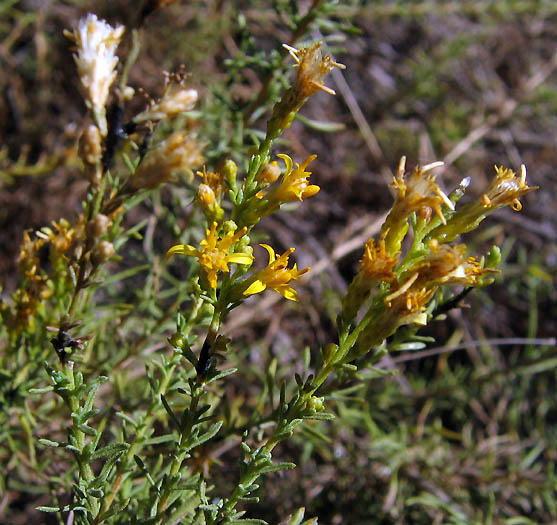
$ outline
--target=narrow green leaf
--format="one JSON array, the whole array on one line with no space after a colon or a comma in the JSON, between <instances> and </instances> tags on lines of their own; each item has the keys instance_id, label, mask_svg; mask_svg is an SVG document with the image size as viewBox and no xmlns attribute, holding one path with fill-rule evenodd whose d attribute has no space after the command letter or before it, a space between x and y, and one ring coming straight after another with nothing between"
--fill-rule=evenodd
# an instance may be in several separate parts
<instances>
[{"instance_id":1,"label":"narrow green leaf","mask_svg":"<svg viewBox=\"0 0 557 525\"><path fill-rule=\"evenodd\" d=\"M87 435L94 437L98 436L97 435L97 431L91 427L87 425L83 424L79 424L78 426L77 424L77 428Z\"/></svg>"},{"instance_id":2,"label":"narrow green leaf","mask_svg":"<svg viewBox=\"0 0 557 525\"><path fill-rule=\"evenodd\" d=\"M264 474L283 470L288 470L296 468L296 464L289 462L281 462L275 464L264 467L259 471Z\"/></svg>"},{"instance_id":3,"label":"narrow green leaf","mask_svg":"<svg viewBox=\"0 0 557 525\"><path fill-rule=\"evenodd\" d=\"M49 513L53 512L57 512L61 511L61 508L59 507L39 506L40 507L36 507L36 510Z\"/></svg>"},{"instance_id":4,"label":"narrow green leaf","mask_svg":"<svg viewBox=\"0 0 557 525\"><path fill-rule=\"evenodd\" d=\"M136 421L129 416L124 413L119 411L120 412L116 412L116 415L129 423L135 428L137 428L138 425Z\"/></svg>"},{"instance_id":5,"label":"narrow green leaf","mask_svg":"<svg viewBox=\"0 0 557 525\"><path fill-rule=\"evenodd\" d=\"M37 388L29 389L29 391L27 391L31 394L41 394L53 391L54 389L53 385L41 388Z\"/></svg>"},{"instance_id":6,"label":"narrow green leaf","mask_svg":"<svg viewBox=\"0 0 557 525\"><path fill-rule=\"evenodd\" d=\"M164 407L166 411L170 417L172 421L178 430L180 430L180 423L178 419L169 405L164 394L161 394L161 400Z\"/></svg>"},{"instance_id":7,"label":"narrow green leaf","mask_svg":"<svg viewBox=\"0 0 557 525\"><path fill-rule=\"evenodd\" d=\"M147 264L139 266L117 273L106 278L103 282L105 286L112 283L121 281L131 277L143 271L149 270L152 265L150 264Z\"/></svg>"},{"instance_id":8,"label":"narrow green leaf","mask_svg":"<svg viewBox=\"0 0 557 525\"><path fill-rule=\"evenodd\" d=\"M209 384L213 382L221 379L236 372L238 368L229 368L231 369L227 369L220 372L215 376L209 379L205 384Z\"/></svg>"},{"instance_id":9,"label":"narrow green leaf","mask_svg":"<svg viewBox=\"0 0 557 525\"><path fill-rule=\"evenodd\" d=\"M174 434L169 434L161 436L160 436L153 438L148 439L144 441L144 445L155 445L164 443L172 441L177 441L177 436Z\"/></svg>"},{"instance_id":10,"label":"narrow green leaf","mask_svg":"<svg viewBox=\"0 0 557 525\"><path fill-rule=\"evenodd\" d=\"M309 414L301 416L303 419L320 420L331 420L335 418L334 414L322 412L322 413Z\"/></svg>"},{"instance_id":11,"label":"narrow green leaf","mask_svg":"<svg viewBox=\"0 0 557 525\"><path fill-rule=\"evenodd\" d=\"M190 448L196 447L204 443L209 440L216 435L222 426L224 421L218 421L209 427L208 431L198 437L198 438Z\"/></svg>"},{"instance_id":12,"label":"narrow green leaf","mask_svg":"<svg viewBox=\"0 0 557 525\"><path fill-rule=\"evenodd\" d=\"M108 445L97 450L92 454L92 460L101 458L111 456L115 454L120 454L129 448L129 444L125 443L115 443Z\"/></svg>"},{"instance_id":13,"label":"narrow green leaf","mask_svg":"<svg viewBox=\"0 0 557 525\"><path fill-rule=\"evenodd\" d=\"M285 524L288 525L299 525L301 524L305 514L305 509L304 507L300 507L291 517L287 518L288 520L289 521Z\"/></svg>"},{"instance_id":14,"label":"narrow green leaf","mask_svg":"<svg viewBox=\"0 0 557 525\"><path fill-rule=\"evenodd\" d=\"M130 501L130 498L126 498L122 503L116 505L112 505L111 509L106 512L101 516L100 521L101 523L106 521L109 518L118 514L124 510L128 505Z\"/></svg>"},{"instance_id":15,"label":"narrow green leaf","mask_svg":"<svg viewBox=\"0 0 557 525\"><path fill-rule=\"evenodd\" d=\"M43 438L41 438L37 441L41 444L45 446L52 447L59 447L64 446L63 444L53 441Z\"/></svg>"},{"instance_id":16,"label":"narrow green leaf","mask_svg":"<svg viewBox=\"0 0 557 525\"><path fill-rule=\"evenodd\" d=\"M320 121L308 118L298 113L295 118L305 125L310 128L321 132L330 133L342 131L346 128L345 124L336 122L332 122Z\"/></svg>"},{"instance_id":17,"label":"narrow green leaf","mask_svg":"<svg viewBox=\"0 0 557 525\"><path fill-rule=\"evenodd\" d=\"M226 522L230 525L269 525L265 520L261 520L255 519L246 518L245 520L240 519L238 520L234 520L228 521Z\"/></svg>"}]
</instances>

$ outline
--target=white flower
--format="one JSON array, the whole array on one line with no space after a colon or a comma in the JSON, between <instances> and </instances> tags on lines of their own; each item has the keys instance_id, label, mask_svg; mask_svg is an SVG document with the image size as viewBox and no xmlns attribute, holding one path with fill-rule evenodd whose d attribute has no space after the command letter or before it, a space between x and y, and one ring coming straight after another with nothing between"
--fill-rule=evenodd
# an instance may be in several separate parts
<instances>
[{"instance_id":1,"label":"white flower","mask_svg":"<svg viewBox=\"0 0 557 525\"><path fill-rule=\"evenodd\" d=\"M115 53L125 29L122 25L114 28L103 20L98 20L96 15L90 14L80 20L77 29L72 32L66 31L65 35L75 42L77 52L74 56L87 104L92 110L100 112L104 110L108 96L110 87L116 76L116 69L118 58Z\"/></svg>"}]
</instances>

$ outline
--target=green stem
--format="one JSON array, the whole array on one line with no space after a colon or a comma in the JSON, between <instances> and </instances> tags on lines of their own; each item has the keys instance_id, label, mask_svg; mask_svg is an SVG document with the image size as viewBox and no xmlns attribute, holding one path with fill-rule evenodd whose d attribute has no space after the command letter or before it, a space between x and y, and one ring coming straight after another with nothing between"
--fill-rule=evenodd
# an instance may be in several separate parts
<instances>
[{"instance_id":1,"label":"green stem","mask_svg":"<svg viewBox=\"0 0 557 525\"><path fill-rule=\"evenodd\" d=\"M83 457L83 451L86 446L85 440L86 436L85 433L78 429L75 425L72 418L72 426L69 431L70 437L70 443L79 450L73 453L79 469L79 477L87 482L93 481L95 476L88 459ZM70 380L69 389L69 394L66 398L66 403L70 409L72 414L78 412L80 408L80 401L78 396L75 392L76 387L73 362L69 362L64 365L65 376ZM98 513L99 507L98 499L88 495L87 500L91 510L94 515Z\"/></svg>"}]
</instances>

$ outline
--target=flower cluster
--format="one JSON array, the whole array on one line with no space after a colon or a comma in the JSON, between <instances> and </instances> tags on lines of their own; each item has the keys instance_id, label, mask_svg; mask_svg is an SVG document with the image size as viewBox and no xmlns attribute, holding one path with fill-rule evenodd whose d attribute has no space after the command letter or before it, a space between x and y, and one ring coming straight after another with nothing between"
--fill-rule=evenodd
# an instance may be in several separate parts
<instances>
[{"instance_id":1,"label":"flower cluster","mask_svg":"<svg viewBox=\"0 0 557 525\"><path fill-rule=\"evenodd\" d=\"M156 101L152 101L147 109L134 118L134 122L157 121L167 118L174 117L182 113L192 110L198 99L198 92L194 89L188 89L184 87L185 77L179 74L170 75L165 87L162 97Z\"/></svg>"},{"instance_id":2,"label":"flower cluster","mask_svg":"<svg viewBox=\"0 0 557 525\"><path fill-rule=\"evenodd\" d=\"M323 82L325 75L331 71L334 67L345 69L344 65L336 62L328 55L323 57L321 50L321 43L318 42L307 48L297 49L284 43L283 46L289 53L296 62L295 66L298 70L295 82L292 88L296 100L300 101L305 100L320 90L332 95L336 94L333 89L326 87Z\"/></svg>"},{"instance_id":3,"label":"flower cluster","mask_svg":"<svg viewBox=\"0 0 557 525\"><path fill-rule=\"evenodd\" d=\"M438 186L429 171L442 164L437 163L415 168L408 178L404 177L404 158L392 186L396 189L395 202L383 226L381 238L378 242L371 239L366 243L359 271L353 280L344 299L341 317L344 326L354 323L358 312L365 306L367 310L361 321L364 327L358 335L354 351L348 354L348 360L362 355L391 335L401 326L409 324L425 325L428 321L428 310L430 301L441 287L453 285L476 287L491 283L495 270L486 266L483 259L467 255L466 244L447 244L458 235L471 230L490 212L507 204L516 210L521 209L519 198L533 189L526 184L524 166L518 179L511 170L496 167L496 176L484 195L479 199L456 210L454 204L462 195L466 185L462 185L451 200ZM401 245L408 231L412 214L418 214L422 221L413 220L413 243L401 261Z\"/></svg>"}]
</instances>

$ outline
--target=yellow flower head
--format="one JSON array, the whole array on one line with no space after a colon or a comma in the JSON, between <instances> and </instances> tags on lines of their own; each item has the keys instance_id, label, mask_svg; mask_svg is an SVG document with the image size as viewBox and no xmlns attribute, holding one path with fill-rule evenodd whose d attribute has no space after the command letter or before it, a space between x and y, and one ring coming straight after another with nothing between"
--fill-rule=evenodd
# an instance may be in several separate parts
<instances>
[{"instance_id":1,"label":"yellow flower head","mask_svg":"<svg viewBox=\"0 0 557 525\"><path fill-rule=\"evenodd\" d=\"M399 253L389 256L386 251L385 240L381 239L377 244L372 237L366 243L364 249L364 254L360 263L360 272L364 275L366 279L374 282L383 281L391 281L395 276L393 270L394 266L398 263Z\"/></svg>"},{"instance_id":2,"label":"yellow flower head","mask_svg":"<svg viewBox=\"0 0 557 525\"><path fill-rule=\"evenodd\" d=\"M467 286L478 286L482 276L488 273L495 273L497 270L482 267L479 261L476 257L466 257L466 245L462 244L452 246L445 244L440 245L437 240L433 240L429 243L430 251L427 256L413 267L411 271L417 271L419 275L418 279L418 283L429 287L444 284L461 284Z\"/></svg>"},{"instance_id":3,"label":"yellow flower head","mask_svg":"<svg viewBox=\"0 0 557 525\"><path fill-rule=\"evenodd\" d=\"M404 180L405 158L403 157L400 163L398 172L396 177L394 177L392 186L396 191L395 201L391 214L398 216L408 217L411 213L419 211L424 208L430 208L434 210L445 225L446 221L441 209L442 204L446 205L449 209L454 210L454 206L447 196L439 187L435 182L435 176L428 172L435 168L443 165L443 162L435 162L422 167L417 166L407 180Z\"/></svg>"},{"instance_id":4,"label":"yellow flower head","mask_svg":"<svg viewBox=\"0 0 557 525\"><path fill-rule=\"evenodd\" d=\"M519 198L529 192L537 189L539 187L529 187L526 182L526 168L522 164L519 178L512 170L501 167L495 167L496 175L486 191L480 198L459 208L449 219L446 224L439 226L429 233L429 237L437 239L441 242L449 242L455 239L457 235L465 233L475 229L482 220L489 214L502 207L509 205L516 211L520 211L522 207Z\"/></svg>"},{"instance_id":5,"label":"yellow flower head","mask_svg":"<svg viewBox=\"0 0 557 525\"><path fill-rule=\"evenodd\" d=\"M392 324L398 327L404 324L414 323L423 325L427 324L427 316L425 312L427 304L437 289L421 287L418 281L419 274L416 273L403 284L394 292L386 296L384 300L387 307L386 316L392 319Z\"/></svg>"},{"instance_id":6,"label":"yellow flower head","mask_svg":"<svg viewBox=\"0 0 557 525\"><path fill-rule=\"evenodd\" d=\"M236 232L232 231L226 232L221 238L217 232L217 223L214 222L210 230L207 230L205 239L200 242L201 249L198 249L193 246L180 244L174 246L169 249L166 255L167 259L176 254L182 254L197 257L198 261L206 275L207 279L211 288L216 289L217 283L218 273L223 272L228 273L229 269L228 264L233 263L247 265L251 265L253 261L253 256L246 253L235 252L229 253L230 248L244 236L248 228L242 228Z\"/></svg>"},{"instance_id":7,"label":"yellow flower head","mask_svg":"<svg viewBox=\"0 0 557 525\"><path fill-rule=\"evenodd\" d=\"M288 268L288 263L289 257L295 250L295 248L290 248L277 258L276 254L272 247L265 244L260 245L266 249L269 255L269 262L266 268L256 273L253 277L248 280L249 286L244 290L243 295L247 296L259 293L268 288L273 289L287 299L295 301L299 301L298 293L288 284L292 280L298 280L300 276L309 271L309 267L298 271L296 263L292 268Z\"/></svg>"},{"instance_id":8,"label":"yellow flower head","mask_svg":"<svg viewBox=\"0 0 557 525\"><path fill-rule=\"evenodd\" d=\"M203 172L197 170L196 174L203 180L203 184L209 187L214 193L216 197L220 200L222 192L224 177L221 173L215 172L207 172L204 168Z\"/></svg>"},{"instance_id":9,"label":"yellow flower head","mask_svg":"<svg viewBox=\"0 0 557 525\"><path fill-rule=\"evenodd\" d=\"M323 57L321 51L321 42L318 42L307 48L297 49L289 45L283 44L295 61L298 69L296 80L293 89L299 99L305 99L320 90L324 91L329 94L334 95L335 91L323 84L323 80L326 74L331 71L333 67L346 68L343 64L337 63L328 55Z\"/></svg>"},{"instance_id":10,"label":"yellow flower head","mask_svg":"<svg viewBox=\"0 0 557 525\"><path fill-rule=\"evenodd\" d=\"M531 191L537 189L537 187L529 187L526 182L526 169L525 165L521 165L521 171L519 179L516 177L515 172L502 166L495 166L496 176L482 197L482 204L488 208L499 208L508 205L515 211L519 211L523 208L518 198Z\"/></svg>"},{"instance_id":11,"label":"yellow flower head","mask_svg":"<svg viewBox=\"0 0 557 525\"><path fill-rule=\"evenodd\" d=\"M304 171L307 167L316 157L316 155L309 156L301 165L296 162L296 168L293 168L293 160L287 155L279 153L278 157L285 161L286 169L279 184L271 189L268 193L262 195L258 195L259 198L264 198L267 202L262 215L266 215L273 212L282 204L287 202L298 201L308 198L317 194L320 190L319 186L309 184L308 180L311 173Z\"/></svg>"},{"instance_id":12,"label":"yellow flower head","mask_svg":"<svg viewBox=\"0 0 557 525\"><path fill-rule=\"evenodd\" d=\"M281 170L279 166L277 161L272 161L264 166L259 172L256 177L256 180L259 185L266 184L271 184L277 181L281 174Z\"/></svg>"}]
</instances>

